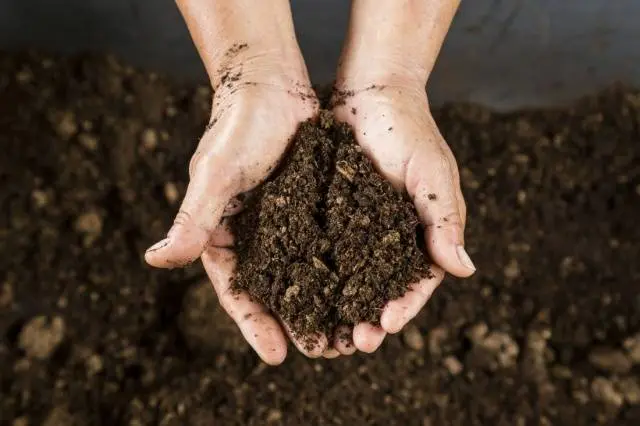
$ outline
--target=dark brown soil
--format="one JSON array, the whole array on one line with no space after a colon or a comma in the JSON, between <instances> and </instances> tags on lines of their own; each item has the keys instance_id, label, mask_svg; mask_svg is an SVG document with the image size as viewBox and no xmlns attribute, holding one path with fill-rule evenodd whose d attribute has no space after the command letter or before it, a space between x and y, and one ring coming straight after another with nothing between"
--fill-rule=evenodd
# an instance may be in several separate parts
<instances>
[{"instance_id":1,"label":"dark brown soil","mask_svg":"<svg viewBox=\"0 0 640 426\"><path fill-rule=\"evenodd\" d=\"M398 336L390 336L376 354L310 361L292 350L284 365L273 369L261 364L219 306L199 266L168 272L145 267L142 252L168 230L186 185L188 160L209 118L210 92L207 88L184 89L157 76L135 71L110 60L85 58L56 59L35 55L0 54L0 409L1 425L449 425L640 425L640 226L640 92L617 87L562 109L499 114L475 106L459 105L438 110L435 117L458 159L469 215L466 241L479 273L470 279L444 281L420 316Z\"/></svg>"},{"instance_id":2,"label":"dark brown soil","mask_svg":"<svg viewBox=\"0 0 640 426\"><path fill-rule=\"evenodd\" d=\"M324 110L318 119L303 123L293 140L287 157L273 178L259 188L245 210L232 220L232 229L237 238L238 268L235 288L247 290L252 297L267 306L291 327L293 333L311 343L315 334L324 333L330 336L337 325L364 322L379 323L381 310L385 303L403 295L409 285L431 274L426 255L418 246L419 222L411 201L375 171L373 166L356 143L352 132L346 124L335 123L331 114Z\"/></svg>"}]
</instances>

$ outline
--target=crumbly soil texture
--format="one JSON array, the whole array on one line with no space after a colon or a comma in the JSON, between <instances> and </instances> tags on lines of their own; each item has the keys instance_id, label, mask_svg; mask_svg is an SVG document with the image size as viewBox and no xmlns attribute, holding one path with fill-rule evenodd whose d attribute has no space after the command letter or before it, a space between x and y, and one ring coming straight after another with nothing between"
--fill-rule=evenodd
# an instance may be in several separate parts
<instances>
[{"instance_id":1,"label":"crumbly soil texture","mask_svg":"<svg viewBox=\"0 0 640 426\"><path fill-rule=\"evenodd\" d=\"M205 87L186 87L149 72L137 71L110 58L84 57L61 58L27 53L1 53L0 58L0 396L0 425L112 425L489 425L493 426L548 425L640 425L640 230L640 91L617 86L563 108L502 114L472 105L451 105L433 112L439 127L457 157L468 213L466 243L479 272L469 279L444 281L420 315L397 335L389 336L375 354L309 361L292 348L284 365L273 369L261 363L220 307L199 265L168 272L147 267L141 255L168 230L186 188L188 161L210 117L211 91ZM305 207L309 224L316 223L329 240L330 209L359 207L355 189L387 192L378 182L345 180L333 171L323 183L345 196L346 205L338 207L330 189L310 193L321 202ZM298 257L301 269L313 267L312 274L339 276L336 248L324 251L319 247ZM308 128L316 151L343 158L360 173L357 151L322 148L324 138L335 140L337 128ZM372 236L379 245L393 228L409 241L409 228L381 221L389 226ZM283 303L287 293L283 286L273 303ZM341 226L358 228L352 216ZM276 177L268 185L284 189Z\"/></svg>"},{"instance_id":2,"label":"crumbly soil texture","mask_svg":"<svg viewBox=\"0 0 640 426\"><path fill-rule=\"evenodd\" d=\"M351 325L363 322L379 323L381 310L385 303L403 295L410 284L432 276L426 255L417 242L424 237L411 201L375 171L374 167L356 143L352 132L346 124L336 123L329 111L322 111L319 118L303 123L293 139L289 152L280 168L268 182L261 186L247 203L247 208L232 220L231 226L236 239L238 258L237 278L234 283L236 290L247 290L252 297L267 306L289 326L294 334L311 346L318 332L331 336L337 324Z\"/></svg>"}]
</instances>

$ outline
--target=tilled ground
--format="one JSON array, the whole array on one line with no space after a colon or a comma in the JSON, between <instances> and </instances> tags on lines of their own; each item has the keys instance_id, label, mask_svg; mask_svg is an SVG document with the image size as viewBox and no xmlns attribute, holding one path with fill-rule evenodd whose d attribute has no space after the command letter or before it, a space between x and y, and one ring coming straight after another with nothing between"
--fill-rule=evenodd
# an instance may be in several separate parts
<instances>
[{"instance_id":1,"label":"tilled ground","mask_svg":"<svg viewBox=\"0 0 640 426\"><path fill-rule=\"evenodd\" d=\"M152 74L141 73L104 58L50 58L28 54L0 54L0 208L0 423L10 425L321 425L585 425L589 424L638 425L640 416L640 228L640 92L616 87L565 109L501 115L475 106L457 105L438 110L436 119L457 156L469 209L468 245L479 271L471 280L446 280L421 315L398 336L391 336L377 353L330 360L310 360L293 353L282 367L270 368L261 363L221 311L198 266L168 273L145 267L141 255L168 228L185 187L188 158L207 121L211 92L205 88L184 89Z\"/></svg>"}]
</instances>

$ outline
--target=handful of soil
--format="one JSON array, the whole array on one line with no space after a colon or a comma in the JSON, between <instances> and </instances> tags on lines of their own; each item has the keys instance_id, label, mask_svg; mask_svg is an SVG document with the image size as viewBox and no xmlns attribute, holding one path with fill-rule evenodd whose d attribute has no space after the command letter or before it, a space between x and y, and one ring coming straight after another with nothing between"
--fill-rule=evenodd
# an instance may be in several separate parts
<instances>
[{"instance_id":1,"label":"handful of soil","mask_svg":"<svg viewBox=\"0 0 640 426\"><path fill-rule=\"evenodd\" d=\"M411 284L430 275L429 260L420 244L423 238L413 204L406 194L399 193L380 175L355 141L349 125L334 122L332 115L324 110L318 120L301 124L286 157L271 179L256 190L244 211L232 219L238 258L237 275L233 285L236 290L246 290L256 300L269 308L291 327L293 333L300 337L311 336L319 332L331 335L337 325L364 322L379 323L382 308L386 302L401 297Z\"/></svg>"}]
</instances>

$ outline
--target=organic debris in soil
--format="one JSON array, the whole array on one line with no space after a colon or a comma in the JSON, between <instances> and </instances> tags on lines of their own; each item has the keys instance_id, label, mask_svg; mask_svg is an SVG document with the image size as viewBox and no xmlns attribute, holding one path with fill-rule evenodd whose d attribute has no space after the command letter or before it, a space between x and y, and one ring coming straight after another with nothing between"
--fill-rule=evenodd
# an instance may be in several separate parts
<instances>
[{"instance_id":1,"label":"organic debris in soil","mask_svg":"<svg viewBox=\"0 0 640 426\"><path fill-rule=\"evenodd\" d=\"M410 284L431 275L428 258L418 243L422 235L414 207L407 195L396 191L388 181L375 171L374 166L356 143L351 129L345 124L335 122L329 112L323 112L319 120L304 122L294 138L291 150L275 177L259 188L244 212L234 218L232 226L237 239L238 267L234 288L244 290L279 316L298 336L311 336L317 333L331 333L337 325L364 322L379 323L381 310L385 303L403 295Z\"/></svg>"}]
</instances>

